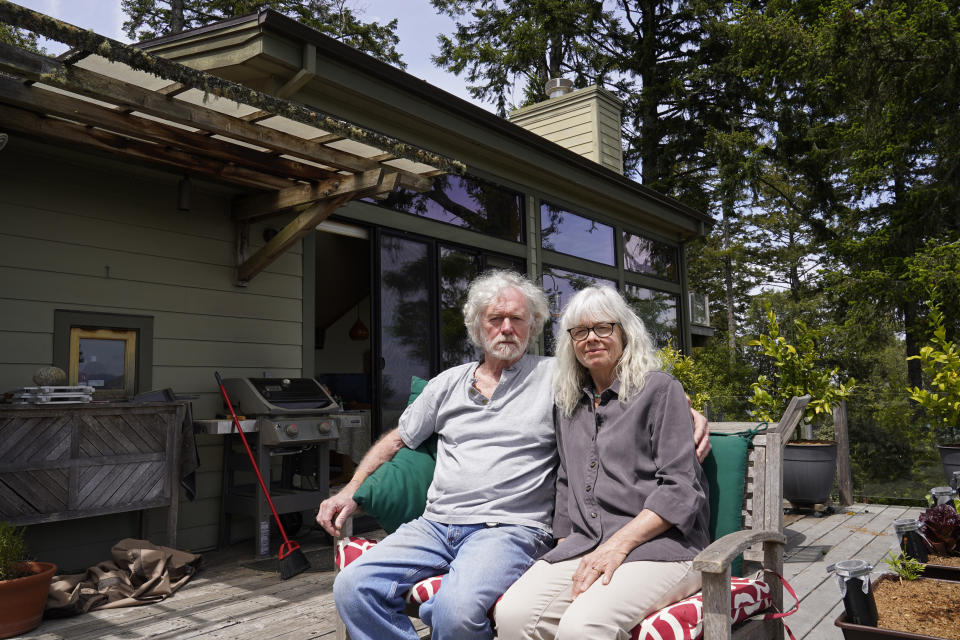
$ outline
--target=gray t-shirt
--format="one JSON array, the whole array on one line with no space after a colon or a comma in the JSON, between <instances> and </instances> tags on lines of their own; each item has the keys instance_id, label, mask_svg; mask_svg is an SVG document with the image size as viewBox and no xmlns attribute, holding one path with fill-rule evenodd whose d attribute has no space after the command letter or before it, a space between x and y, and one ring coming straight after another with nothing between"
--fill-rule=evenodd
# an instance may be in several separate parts
<instances>
[{"instance_id":1,"label":"gray t-shirt","mask_svg":"<svg viewBox=\"0 0 960 640\"><path fill-rule=\"evenodd\" d=\"M555 492L555 474L558 461L552 415L552 394L553 358L528 355L503 371L498 385L489 400L472 387L476 362L448 369L431 380L418 398L404 412L399 420L399 434L406 445L414 449L434 433L438 434L437 464L428 494L424 517L447 524L472 524L492 522L537 527L550 532Z\"/></svg>"}]
</instances>

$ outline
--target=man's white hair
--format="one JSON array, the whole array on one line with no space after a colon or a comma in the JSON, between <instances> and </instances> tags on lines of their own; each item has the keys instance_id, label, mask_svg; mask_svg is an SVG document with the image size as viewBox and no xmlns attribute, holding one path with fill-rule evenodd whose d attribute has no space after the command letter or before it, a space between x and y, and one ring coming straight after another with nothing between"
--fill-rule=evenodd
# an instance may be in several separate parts
<instances>
[{"instance_id":1,"label":"man's white hair","mask_svg":"<svg viewBox=\"0 0 960 640\"><path fill-rule=\"evenodd\" d=\"M503 270L493 270L484 273L471 283L463 310L464 321L471 343L482 349L484 346L482 338L481 325L484 313L489 306L501 299L507 290L514 289L520 292L526 300L531 329L528 344L533 343L542 330L549 313L548 301L542 289L525 277L513 271Z\"/></svg>"},{"instance_id":2,"label":"man's white hair","mask_svg":"<svg viewBox=\"0 0 960 640\"><path fill-rule=\"evenodd\" d=\"M648 371L660 369L660 365L650 337L642 321L615 289L607 286L590 286L576 293L570 300L562 313L556 344L556 367L554 381L555 404L567 416L571 415L583 394L583 389L590 381L589 371L576 359L573 341L567 329L577 326L584 326L599 322L617 322L615 330L620 332L623 344L623 351L615 369L620 382L619 400L625 403L643 388Z\"/></svg>"}]
</instances>

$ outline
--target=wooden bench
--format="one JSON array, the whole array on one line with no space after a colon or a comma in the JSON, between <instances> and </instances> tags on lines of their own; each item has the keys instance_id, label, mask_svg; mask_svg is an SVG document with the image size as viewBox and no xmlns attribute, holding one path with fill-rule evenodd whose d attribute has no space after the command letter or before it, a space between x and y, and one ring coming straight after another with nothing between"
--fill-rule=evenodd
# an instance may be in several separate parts
<instances>
[{"instance_id":1,"label":"wooden bench","mask_svg":"<svg viewBox=\"0 0 960 640\"><path fill-rule=\"evenodd\" d=\"M792 398L779 423L768 424L766 429L753 436L746 475L743 509L743 527L740 531L726 535L712 543L695 557L693 567L702 572L703 616L704 640L720 640L727 639L748 640L756 638L783 640L783 626L779 620L751 619L733 628L730 622L731 599L730 594L731 564L742 552L745 563L745 576L761 567L766 573L775 609L783 612L783 588L777 575L783 575L783 550L786 540L783 533L782 466L784 446L801 420L811 396ZM721 422L709 424L712 434L730 434L753 430L758 426L756 422ZM344 625L337 615L336 640L350 640ZM353 519L348 519L341 531L343 539L352 535ZM416 607L408 607L405 612L412 617L417 617ZM337 539L334 546L335 554L341 541Z\"/></svg>"},{"instance_id":2,"label":"wooden bench","mask_svg":"<svg viewBox=\"0 0 960 640\"><path fill-rule=\"evenodd\" d=\"M743 529L714 541L695 558L693 568L702 572L704 640L766 638L783 640L783 625L777 620L750 620L733 629L730 623L730 565L740 553L744 554L746 574L758 565L766 572L766 579L771 588L775 610L783 611L783 588L777 575L783 575L783 550L786 540L783 530L782 469L784 447L801 420L811 396L804 396L791 399L779 423L770 423L765 432L755 436L749 458L743 514L744 520ZM757 423L721 422L710 424L711 433L736 433L755 427Z\"/></svg>"}]
</instances>

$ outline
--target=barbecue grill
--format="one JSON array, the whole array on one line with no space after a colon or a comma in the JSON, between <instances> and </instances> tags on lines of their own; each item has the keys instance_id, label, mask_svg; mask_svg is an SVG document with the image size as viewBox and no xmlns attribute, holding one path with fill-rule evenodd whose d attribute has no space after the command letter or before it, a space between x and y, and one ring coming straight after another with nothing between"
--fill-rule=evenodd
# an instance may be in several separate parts
<instances>
[{"instance_id":1,"label":"barbecue grill","mask_svg":"<svg viewBox=\"0 0 960 640\"><path fill-rule=\"evenodd\" d=\"M329 454L331 446L346 429L369 429L369 411L343 411L327 388L311 378L229 378L223 382L245 433L251 436L251 446L276 508L291 536L302 523L300 512L316 509L329 494ZM220 529L220 546L230 544L231 521L234 514L253 517L255 549L259 557L270 553L270 512L266 501L255 482L238 482L237 473L250 472L250 466L232 422L228 420L203 421L208 432L225 434ZM270 460L280 457L279 480Z\"/></svg>"}]
</instances>

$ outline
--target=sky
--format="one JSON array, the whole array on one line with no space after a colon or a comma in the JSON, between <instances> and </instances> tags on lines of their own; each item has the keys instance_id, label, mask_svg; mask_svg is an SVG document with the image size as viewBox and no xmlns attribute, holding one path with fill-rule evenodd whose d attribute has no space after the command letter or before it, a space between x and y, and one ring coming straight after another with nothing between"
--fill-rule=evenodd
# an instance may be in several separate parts
<instances>
[{"instance_id":1,"label":"sky","mask_svg":"<svg viewBox=\"0 0 960 640\"><path fill-rule=\"evenodd\" d=\"M445 15L438 15L427 0L351 0L348 5L365 21L387 22L394 18L398 19L399 48L407 65L407 72L459 97L491 111L493 106L475 101L467 93L465 82L459 77L433 66L430 57L438 52L437 33L453 33L455 21ZM122 31L122 24L126 17L120 8L120 0L11 0L16 3L74 25L126 43L131 42ZM50 54L56 55L66 49L61 43L41 43Z\"/></svg>"}]
</instances>

